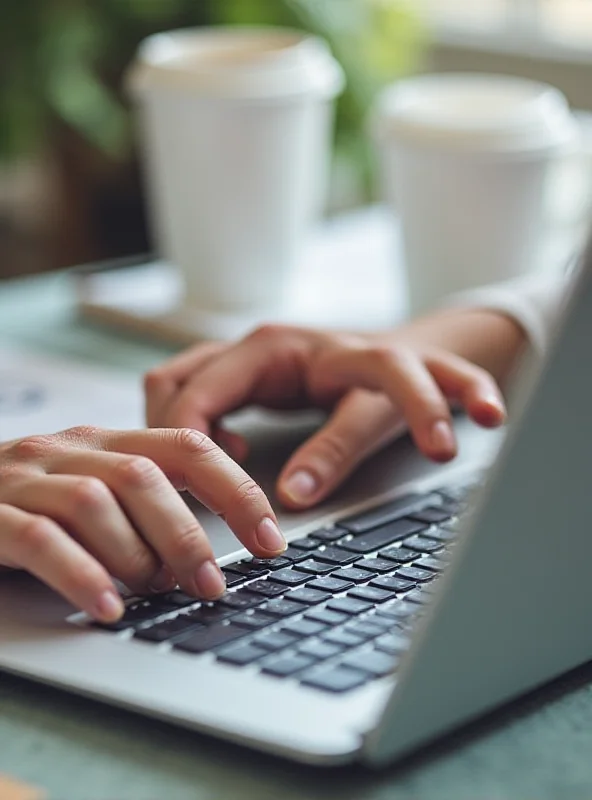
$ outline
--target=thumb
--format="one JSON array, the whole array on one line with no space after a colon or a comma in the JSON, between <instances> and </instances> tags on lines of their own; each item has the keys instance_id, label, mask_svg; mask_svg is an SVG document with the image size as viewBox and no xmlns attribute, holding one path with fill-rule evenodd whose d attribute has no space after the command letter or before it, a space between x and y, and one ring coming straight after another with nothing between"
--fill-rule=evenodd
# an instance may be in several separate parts
<instances>
[{"instance_id":1,"label":"thumb","mask_svg":"<svg viewBox=\"0 0 592 800\"><path fill-rule=\"evenodd\" d=\"M345 480L362 461L400 435L407 429L401 414L384 395L364 390L353 390L342 399L329 419L322 428L295 451L282 470L276 487L279 500L289 508L300 509L311 507L325 498Z\"/></svg>"}]
</instances>

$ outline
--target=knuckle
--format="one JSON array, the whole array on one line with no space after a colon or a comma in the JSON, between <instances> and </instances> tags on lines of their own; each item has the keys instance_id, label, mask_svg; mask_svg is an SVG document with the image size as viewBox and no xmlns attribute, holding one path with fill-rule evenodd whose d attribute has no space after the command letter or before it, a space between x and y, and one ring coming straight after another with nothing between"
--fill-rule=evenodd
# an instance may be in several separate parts
<instances>
[{"instance_id":1,"label":"knuckle","mask_svg":"<svg viewBox=\"0 0 592 800\"><path fill-rule=\"evenodd\" d=\"M242 507L246 505L250 505L254 502L259 501L263 496L263 491L256 481L249 477L246 477L236 488L234 494L234 501L238 507Z\"/></svg>"},{"instance_id":2,"label":"knuckle","mask_svg":"<svg viewBox=\"0 0 592 800\"><path fill-rule=\"evenodd\" d=\"M30 461L42 459L55 452L58 448L57 438L51 435L32 436L21 439L15 442L10 446L9 451L13 457L20 461Z\"/></svg>"},{"instance_id":3,"label":"knuckle","mask_svg":"<svg viewBox=\"0 0 592 800\"><path fill-rule=\"evenodd\" d=\"M156 574L158 567L158 562L156 556L150 552L148 548L143 546L139 545L127 557L121 577L124 582L130 586L135 583L146 583Z\"/></svg>"},{"instance_id":4,"label":"knuckle","mask_svg":"<svg viewBox=\"0 0 592 800\"><path fill-rule=\"evenodd\" d=\"M383 370L389 370L396 369L403 365L408 358L408 349L399 344L389 346L377 345L370 349L368 355L375 364L378 369Z\"/></svg>"},{"instance_id":5,"label":"knuckle","mask_svg":"<svg viewBox=\"0 0 592 800\"><path fill-rule=\"evenodd\" d=\"M192 428L179 428L173 432L175 446L189 457L198 458L208 457L214 455L218 455L222 452L215 443L204 433Z\"/></svg>"},{"instance_id":6,"label":"knuckle","mask_svg":"<svg viewBox=\"0 0 592 800\"><path fill-rule=\"evenodd\" d=\"M89 425L79 425L67 429L64 433L68 440L72 441L77 444L86 445L97 438L102 432L98 427Z\"/></svg>"},{"instance_id":7,"label":"knuckle","mask_svg":"<svg viewBox=\"0 0 592 800\"><path fill-rule=\"evenodd\" d=\"M195 520L188 522L184 525L177 527L170 541L171 560L181 563L193 562L196 558L206 560L211 554L211 549L209 543L198 522Z\"/></svg>"},{"instance_id":8,"label":"knuckle","mask_svg":"<svg viewBox=\"0 0 592 800\"><path fill-rule=\"evenodd\" d=\"M111 498L111 494L108 488L99 478L93 477L82 477L75 480L70 490L70 499L74 508L79 512L89 512L94 511L101 507Z\"/></svg>"},{"instance_id":9,"label":"knuckle","mask_svg":"<svg viewBox=\"0 0 592 800\"><path fill-rule=\"evenodd\" d=\"M139 490L143 490L151 488L156 484L160 482L162 478L162 473L154 462L146 456L136 455L121 457L114 469L114 476L115 480L118 484L130 489Z\"/></svg>"},{"instance_id":10,"label":"knuckle","mask_svg":"<svg viewBox=\"0 0 592 800\"><path fill-rule=\"evenodd\" d=\"M263 344L275 342L280 338L286 335L291 329L287 326L271 323L267 323L257 327L248 335L248 339L259 344Z\"/></svg>"},{"instance_id":11,"label":"knuckle","mask_svg":"<svg viewBox=\"0 0 592 800\"><path fill-rule=\"evenodd\" d=\"M333 434L327 433L318 438L315 444L315 454L320 462L329 465L332 472L340 469L351 460L351 454L344 440Z\"/></svg>"},{"instance_id":12,"label":"knuckle","mask_svg":"<svg viewBox=\"0 0 592 800\"><path fill-rule=\"evenodd\" d=\"M29 515L28 519L23 523L18 536L18 549L25 564L32 557L36 557L41 553L45 552L51 544L54 538L55 526L53 522L48 518L41 515Z\"/></svg>"},{"instance_id":13,"label":"knuckle","mask_svg":"<svg viewBox=\"0 0 592 800\"><path fill-rule=\"evenodd\" d=\"M149 392L159 387L166 382L166 372L162 367L158 367L152 369L145 373L143 380L145 390Z\"/></svg>"}]
</instances>

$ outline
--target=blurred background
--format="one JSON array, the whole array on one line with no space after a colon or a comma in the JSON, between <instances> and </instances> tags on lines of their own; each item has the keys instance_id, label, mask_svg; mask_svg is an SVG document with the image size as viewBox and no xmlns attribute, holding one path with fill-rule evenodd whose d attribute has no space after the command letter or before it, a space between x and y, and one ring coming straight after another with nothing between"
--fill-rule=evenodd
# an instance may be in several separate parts
<instances>
[{"instance_id":1,"label":"blurred background","mask_svg":"<svg viewBox=\"0 0 592 800\"><path fill-rule=\"evenodd\" d=\"M473 70L508 73L543 80L560 87L575 108L592 111L592 0L318 0L0 0L0 278L150 251L150 243L131 110L121 81L141 39L154 32L180 27L219 24L276 24L307 29L326 37L346 72L349 87L338 103L334 160L328 213L374 200L371 155L364 132L364 118L377 90L387 82L420 70Z\"/></svg>"}]
</instances>

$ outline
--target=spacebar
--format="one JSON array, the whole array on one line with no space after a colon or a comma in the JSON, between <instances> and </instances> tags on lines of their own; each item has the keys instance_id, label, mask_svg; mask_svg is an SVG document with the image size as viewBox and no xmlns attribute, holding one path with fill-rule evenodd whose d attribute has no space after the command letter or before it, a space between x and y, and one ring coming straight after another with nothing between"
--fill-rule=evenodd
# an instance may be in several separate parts
<instances>
[{"instance_id":1,"label":"spacebar","mask_svg":"<svg viewBox=\"0 0 592 800\"><path fill-rule=\"evenodd\" d=\"M425 523L410 519L401 519L358 536L349 541L343 542L340 546L350 551L365 554L379 549L400 539L423 530L429 526Z\"/></svg>"}]
</instances>

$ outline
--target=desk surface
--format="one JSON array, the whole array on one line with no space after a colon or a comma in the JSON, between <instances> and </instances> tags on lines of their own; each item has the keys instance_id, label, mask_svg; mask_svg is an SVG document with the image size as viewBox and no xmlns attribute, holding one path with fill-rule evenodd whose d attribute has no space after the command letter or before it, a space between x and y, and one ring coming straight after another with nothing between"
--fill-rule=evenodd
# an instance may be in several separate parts
<instances>
[{"instance_id":1,"label":"desk surface","mask_svg":"<svg viewBox=\"0 0 592 800\"><path fill-rule=\"evenodd\" d=\"M258 800L311 800L336 798L354 800L466 800L510 800L592 798L592 667L587 667L536 695L497 713L493 718L406 763L376 775L358 767L326 771L292 765L95 703L7 676L0 678L0 771L46 788L52 800L209 800L243 798ZM163 358L167 351L95 329L76 320L73 291L66 274L0 284L0 342L15 341L49 352L71 355L139 373Z\"/></svg>"}]
</instances>

